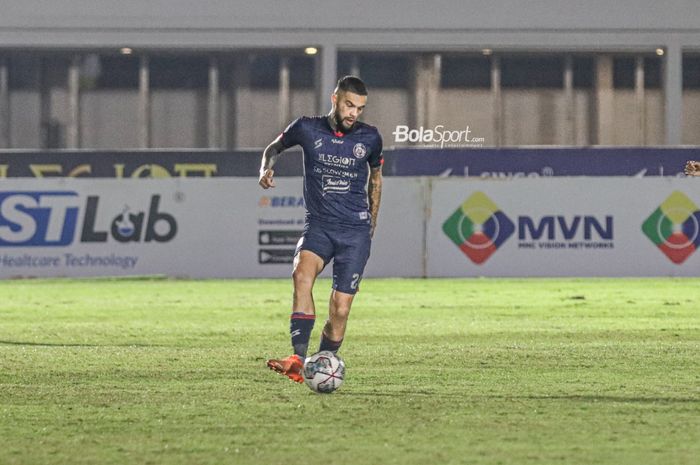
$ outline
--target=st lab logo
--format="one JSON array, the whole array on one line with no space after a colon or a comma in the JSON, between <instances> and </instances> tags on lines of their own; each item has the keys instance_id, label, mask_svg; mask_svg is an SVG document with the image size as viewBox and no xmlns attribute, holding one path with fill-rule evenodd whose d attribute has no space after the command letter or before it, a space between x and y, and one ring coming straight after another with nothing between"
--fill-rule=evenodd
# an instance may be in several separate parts
<instances>
[{"instance_id":1,"label":"st lab logo","mask_svg":"<svg viewBox=\"0 0 700 465\"><path fill-rule=\"evenodd\" d=\"M473 263L480 265L487 261L517 230L518 234L518 249L566 249L613 248L613 216L606 216L602 220L590 215L574 215L569 217L562 215L546 215L539 217L523 215L517 217L517 225L487 196L481 192L474 192L443 224L443 231Z\"/></svg>"},{"instance_id":2,"label":"st lab logo","mask_svg":"<svg viewBox=\"0 0 700 465\"><path fill-rule=\"evenodd\" d=\"M128 206L110 220L107 226L100 227L97 220L98 216L102 218L104 214L100 214L100 196L89 196L83 201L75 191L43 191L27 192L0 192L0 246L68 246L76 240L82 243L104 243L111 239L124 243L131 242L167 242L173 239L177 233L177 222L171 214L159 211L160 195L152 195L147 211L133 211ZM77 238L79 220L83 223ZM107 218L112 217L107 211Z\"/></svg>"},{"instance_id":3,"label":"st lab logo","mask_svg":"<svg viewBox=\"0 0 700 465\"><path fill-rule=\"evenodd\" d=\"M681 264L700 247L700 208L682 192L675 191L642 223L642 231L659 249L670 261L676 264Z\"/></svg>"}]
</instances>

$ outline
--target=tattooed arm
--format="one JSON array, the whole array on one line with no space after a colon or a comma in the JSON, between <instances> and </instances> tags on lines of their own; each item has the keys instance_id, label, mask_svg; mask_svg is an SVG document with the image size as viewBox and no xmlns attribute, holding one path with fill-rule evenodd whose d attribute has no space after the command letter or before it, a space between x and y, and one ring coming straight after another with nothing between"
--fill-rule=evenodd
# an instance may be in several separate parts
<instances>
[{"instance_id":1,"label":"tattooed arm","mask_svg":"<svg viewBox=\"0 0 700 465\"><path fill-rule=\"evenodd\" d=\"M373 236L376 227L381 198L382 184L382 178L381 165L375 168L371 168L368 186L368 190L369 208L371 220L371 224L370 235Z\"/></svg>"},{"instance_id":2,"label":"tattooed arm","mask_svg":"<svg viewBox=\"0 0 700 465\"><path fill-rule=\"evenodd\" d=\"M285 148L281 141L282 136L281 135L267 146L263 153L260 170L259 181L260 186L264 189L267 189L275 186L273 178L274 172L272 168L281 153Z\"/></svg>"}]
</instances>

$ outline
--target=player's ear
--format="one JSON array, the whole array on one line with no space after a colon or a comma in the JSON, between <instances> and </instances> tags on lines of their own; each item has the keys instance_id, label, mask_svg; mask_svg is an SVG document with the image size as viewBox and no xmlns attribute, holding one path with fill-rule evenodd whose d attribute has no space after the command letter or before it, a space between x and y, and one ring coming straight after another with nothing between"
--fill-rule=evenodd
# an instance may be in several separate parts
<instances>
[{"instance_id":1,"label":"player's ear","mask_svg":"<svg viewBox=\"0 0 700 465\"><path fill-rule=\"evenodd\" d=\"M331 101L333 105L333 106L337 106L338 99L338 95L337 92L333 92L331 95Z\"/></svg>"}]
</instances>

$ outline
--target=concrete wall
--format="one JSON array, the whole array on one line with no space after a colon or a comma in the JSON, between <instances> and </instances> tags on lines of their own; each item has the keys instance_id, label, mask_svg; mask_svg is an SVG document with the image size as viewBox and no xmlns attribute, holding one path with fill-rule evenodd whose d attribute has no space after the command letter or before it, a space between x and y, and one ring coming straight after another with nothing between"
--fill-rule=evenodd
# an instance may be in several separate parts
<instances>
[{"instance_id":1,"label":"concrete wall","mask_svg":"<svg viewBox=\"0 0 700 465\"><path fill-rule=\"evenodd\" d=\"M656 30L697 31L700 4L692 0L680 0L661 2L653 0L590 0L586 2L563 0L516 1L508 0L435 0L430 2L415 0L393 0L378 2L371 0L355 0L351 5L342 1L279 2L270 0L246 1L204 0L197 2L196 7L188 0L47 0L6 1L0 24L2 28L146 29L154 32L175 28L210 30L263 29L282 32L298 30L340 30L346 32L380 29L428 31L432 29L443 30L562 30L597 31L612 30L649 31Z\"/></svg>"},{"instance_id":2,"label":"concrete wall","mask_svg":"<svg viewBox=\"0 0 700 465\"><path fill-rule=\"evenodd\" d=\"M683 104L683 143L686 144L700 145L700 90L684 91Z\"/></svg>"},{"instance_id":3,"label":"concrete wall","mask_svg":"<svg viewBox=\"0 0 700 465\"><path fill-rule=\"evenodd\" d=\"M561 89L510 89L503 92L504 138L503 145L591 145L590 124L593 108L591 90L577 90L574 94L574 140L569 139L566 115L567 99ZM279 134L286 124L298 115L315 115L316 98L312 89L291 91L289 120L282 122L278 119L279 99L276 90L244 89L236 91L234 102L230 102L228 92L221 95L222 123L222 147L230 147L230 141L236 140L235 148L263 147ZM99 149L119 149L138 148L138 94L136 90L92 90L81 93L81 147ZM152 95L152 147L207 147L207 92L184 90L153 90ZM492 97L490 90L474 89L440 89L437 95L437 112L426 124L426 129L441 125L450 130L462 130L469 125L471 137L484 137L483 146L496 146ZM664 145L663 100L660 89L645 92L646 140L640 140L635 97L633 90L616 90L614 97L614 125L612 145ZM362 119L379 128L384 137L386 146L405 146L409 143L394 144L392 133L397 125L413 126L409 92L405 89L376 89L371 92L368 108ZM40 100L38 91L23 91L11 92L11 137L14 148L41 148L40 115ZM689 92L685 95L683 143L700 144L700 92ZM66 92L60 89L51 91L51 112L54 120L65 131Z\"/></svg>"},{"instance_id":4,"label":"concrete wall","mask_svg":"<svg viewBox=\"0 0 700 465\"><path fill-rule=\"evenodd\" d=\"M700 50L700 2L693 0L654 1L650 0L591 1L557 0L522 1L506 0L369 1L346 2L313 0L298 2L203 0L195 4L188 0L5 0L0 17L0 51L23 49L115 50L123 46L152 50L241 50L259 48L295 48L316 44L322 48L317 86L305 96L292 96L290 114L315 113L327 107L325 101L336 78L334 62L339 51L397 50L434 52L491 49L504 52L525 51L615 53L623 52L652 53L658 48L666 50L665 84L660 92L647 92L645 99L646 143L697 143L700 136L700 114L694 108L695 96L681 90L681 53ZM504 125L503 144L591 143L591 123L595 99L586 93L576 92L573 137L568 137L565 126L566 100L559 91L516 91L503 92ZM279 131L279 105L276 92L239 89L221 101L222 146L261 146ZM152 145L157 146L206 146L206 96L199 93L152 93ZM83 139L96 147L113 146L133 147L136 119L126 120L134 104L131 93L123 99L106 94L81 96ZM440 119L473 125L489 146L494 139L490 97L479 91L455 94L450 90L441 90L437 97ZM33 147L38 146L37 114L42 114L41 101L30 91L13 92L10 98L12 146ZM410 90L384 89L372 93L376 108L368 108L367 119L389 133L396 124L409 124L412 117ZM635 96L615 95L615 136L604 143L618 144L637 143L638 126L634 126ZM66 95L59 89L51 91L49 116L59 124L65 124ZM121 115L107 116L102 108L112 98ZM89 131L100 119L110 126ZM319 105L316 93L324 98Z\"/></svg>"},{"instance_id":5,"label":"concrete wall","mask_svg":"<svg viewBox=\"0 0 700 465\"><path fill-rule=\"evenodd\" d=\"M420 49L440 47L477 48L483 47L548 48L652 49L658 46L680 46L700 48L700 3L693 0L678 0L663 2L644 0L603 1L549 0L530 1L494 0L383 1L359 0L352 3L333 1L280 2L261 0L257 2L212 0L194 3L184 0L92 0L9 0L4 2L0 23L0 47L118 47L123 45L166 48L181 47L223 48L275 46L290 47L331 44L341 48L359 47L372 49L397 46Z\"/></svg>"},{"instance_id":6,"label":"concrete wall","mask_svg":"<svg viewBox=\"0 0 700 465\"><path fill-rule=\"evenodd\" d=\"M81 145L85 147L92 147L96 149L125 148L138 148L138 127L137 122L138 94L130 90L101 90L97 91L84 92L81 96Z\"/></svg>"}]
</instances>

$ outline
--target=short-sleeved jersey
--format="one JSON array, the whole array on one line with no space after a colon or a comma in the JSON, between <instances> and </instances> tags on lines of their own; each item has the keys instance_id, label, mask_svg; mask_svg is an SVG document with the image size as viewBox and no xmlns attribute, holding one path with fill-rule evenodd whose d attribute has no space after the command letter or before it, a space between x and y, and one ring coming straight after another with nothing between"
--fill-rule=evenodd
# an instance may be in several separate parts
<instances>
[{"instance_id":1,"label":"short-sleeved jersey","mask_svg":"<svg viewBox=\"0 0 700 465\"><path fill-rule=\"evenodd\" d=\"M281 142L287 149L298 144L303 148L304 168L304 197L308 219L350 225L370 224L366 186L370 167L375 168L382 164L382 140L377 128L358 121L348 133L335 132L331 127L326 116L300 117L290 124L282 134Z\"/></svg>"}]
</instances>

